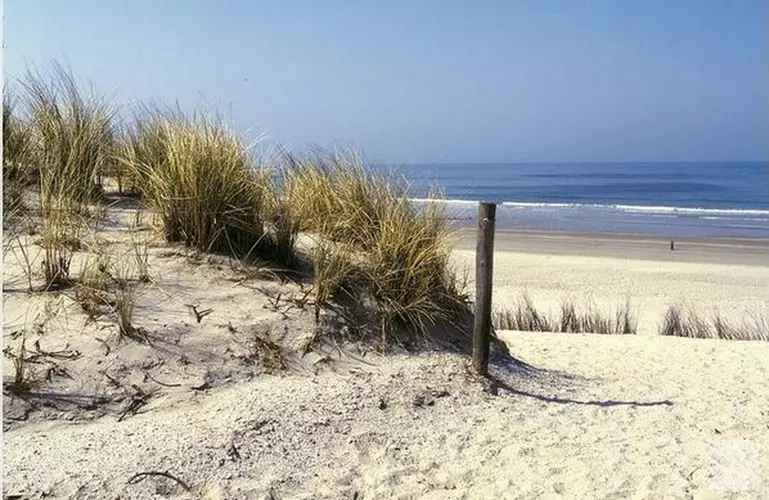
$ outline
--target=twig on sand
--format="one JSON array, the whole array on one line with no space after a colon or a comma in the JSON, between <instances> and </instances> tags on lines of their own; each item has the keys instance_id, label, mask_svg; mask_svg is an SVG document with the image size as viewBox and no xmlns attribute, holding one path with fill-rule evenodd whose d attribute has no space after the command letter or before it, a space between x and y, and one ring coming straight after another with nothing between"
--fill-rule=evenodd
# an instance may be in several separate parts
<instances>
[{"instance_id":1,"label":"twig on sand","mask_svg":"<svg viewBox=\"0 0 769 500\"><path fill-rule=\"evenodd\" d=\"M118 419L118 422L121 422L124 418L130 414L135 415L139 408L140 408L146 404L149 398L149 394L144 393L137 385L132 385L136 392L132 397L131 402Z\"/></svg>"},{"instance_id":2,"label":"twig on sand","mask_svg":"<svg viewBox=\"0 0 769 500\"><path fill-rule=\"evenodd\" d=\"M110 354L111 350L111 349L107 342L98 337L94 337L94 339L101 343L105 346L106 350L105 354L103 355L107 356Z\"/></svg>"},{"instance_id":3,"label":"twig on sand","mask_svg":"<svg viewBox=\"0 0 769 500\"><path fill-rule=\"evenodd\" d=\"M168 384L170 383L164 383L159 381L153 377L147 372L144 372L145 376L151 380L159 385L166 387L181 387L182 385L183 384L174 383Z\"/></svg>"},{"instance_id":4,"label":"twig on sand","mask_svg":"<svg viewBox=\"0 0 769 500\"><path fill-rule=\"evenodd\" d=\"M111 385L117 388L121 386L121 383L115 378L111 376L105 371L103 373L104 375L108 380Z\"/></svg>"},{"instance_id":5,"label":"twig on sand","mask_svg":"<svg viewBox=\"0 0 769 500\"><path fill-rule=\"evenodd\" d=\"M691 481L692 480L695 473L696 472L703 467L700 465L695 468L686 476L687 480Z\"/></svg>"},{"instance_id":6,"label":"twig on sand","mask_svg":"<svg viewBox=\"0 0 769 500\"><path fill-rule=\"evenodd\" d=\"M202 319L213 312L213 309L205 309L198 312L197 305L188 304L184 304L194 315L196 319L197 323L201 323Z\"/></svg>"},{"instance_id":7,"label":"twig on sand","mask_svg":"<svg viewBox=\"0 0 769 500\"><path fill-rule=\"evenodd\" d=\"M134 474L131 478L128 479L128 484L135 484L150 476L158 476L165 477L172 480L176 482L183 488L187 491L191 491L191 488L182 480L167 472L153 471L147 471Z\"/></svg>"},{"instance_id":8,"label":"twig on sand","mask_svg":"<svg viewBox=\"0 0 769 500\"><path fill-rule=\"evenodd\" d=\"M39 358L49 358L69 360L74 360L79 358L82 354L78 350L72 351L68 350L69 344L66 345L63 349L56 351L46 351L41 348L39 340L36 340L34 344L35 352L25 360L32 363L36 363Z\"/></svg>"}]
</instances>

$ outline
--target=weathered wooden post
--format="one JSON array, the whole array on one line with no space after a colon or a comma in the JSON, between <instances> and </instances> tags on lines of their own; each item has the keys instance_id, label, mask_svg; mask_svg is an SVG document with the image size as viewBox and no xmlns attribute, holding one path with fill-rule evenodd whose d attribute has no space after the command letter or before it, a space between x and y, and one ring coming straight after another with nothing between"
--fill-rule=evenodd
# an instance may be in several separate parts
<instances>
[{"instance_id":1,"label":"weathered wooden post","mask_svg":"<svg viewBox=\"0 0 769 500\"><path fill-rule=\"evenodd\" d=\"M493 257L494 245L495 220L496 204L490 203L480 203L479 208L479 214L476 253L476 284L474 330L473 343L473 365L478 374L484 376L488 375L488 367L490 340L492 292Z\"/></svg>"}]
</instances>

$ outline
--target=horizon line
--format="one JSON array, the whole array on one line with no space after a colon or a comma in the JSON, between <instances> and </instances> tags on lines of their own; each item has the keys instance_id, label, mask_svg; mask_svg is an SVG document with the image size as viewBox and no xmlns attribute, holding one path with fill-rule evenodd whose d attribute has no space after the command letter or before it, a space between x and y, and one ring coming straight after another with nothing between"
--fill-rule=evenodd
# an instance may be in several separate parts
<instances>
[{"instance_id":1,"label":"horizon line","mask_svg":"<svg viewBox=\"0 0 769 500\"><path fill-rule=\"evenodd\" d=\"M562 160L546 161L522 161L518 160L506 161L442 161L438 160L426 161L407 161L395 162L373 161L372 164L379 165L547 165L590 164L594 165L599 164L609 164L613 165L628 164L713 164L732 163L736 164L755 163L764 163L769 164L769 158L765 159L743 160L633 160L609 161L605 160L599 161L573 160L575 161Z\"/></svg>"}]
</instances>

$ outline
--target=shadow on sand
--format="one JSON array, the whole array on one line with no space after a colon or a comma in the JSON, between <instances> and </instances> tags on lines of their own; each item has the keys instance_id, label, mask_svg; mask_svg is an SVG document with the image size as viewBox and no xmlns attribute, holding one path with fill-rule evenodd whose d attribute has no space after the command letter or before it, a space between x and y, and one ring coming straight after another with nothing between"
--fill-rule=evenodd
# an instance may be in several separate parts
<instances>
[{"instance_id":1,"label":"shadow on sand","mask_svg":"<svg viewBox=\"0 0 769 500\"><path fill-rule=\"evenodd\" d=\"M503 392L513 395L531 398L547 403L580 405L602 407L615 407L619 406L638 407L673 406L674 402L667 399L662 400L642 401L609 399L603 400L583 400L553 395L539 394L531 390L513 386L511 382L522 385L531 385L549 392L559 392L568 386L572 386L576 383L590 383L588 379L562 372L534 366L513 356L503 342L492 343L492 353L490 359L490 366L492 370L486 380L489 394L498 395Z\"/></svg>"}]
</instances>

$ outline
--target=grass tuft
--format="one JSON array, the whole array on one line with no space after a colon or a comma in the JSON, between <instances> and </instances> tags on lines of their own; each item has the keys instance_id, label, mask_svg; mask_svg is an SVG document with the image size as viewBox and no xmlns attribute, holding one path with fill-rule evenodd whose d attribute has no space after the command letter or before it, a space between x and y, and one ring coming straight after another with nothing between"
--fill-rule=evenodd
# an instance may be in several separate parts
<instances>
[{"instance_id":1,"label":"grass tuft","mask_svg":"<svg viewBox=\"0 0 769 500\"><path fill-rule=\"evenodd\" d=\"M85 314L87 315L88 321L94 321L101 315L103 306L108 303L108 285L110 278L110 267L111 269L110 256L107 254L98 254L94 256L88 256L81 269L80 275L75 288L75 299Z\"/></svg>"},{"instance_id":2,"label":"grass tuft","mask_svg":"<svg viewBox=\"0 0 769 500\"><path fill-rule=\"evenodd\" d=\"M26 338L23 335L16 353L9 344L3 351L4 356L11 359L13 364L13 380L8 383L4 384L4 389L13 394L22 395L29 392L39 381L35 380L35 375L29 365L27 359Z\"/></svg>"},{"instance_id":3,"label":"grass tuft","mask_svg":"<svg viewBox=\"0 0 769 500\"><path fill-rule=\"evenodd\" d=\"M604 313L596 308L593 303L588 303L586 307L579 308L572 302L562 302L560 310L560 317L552 317L538 310L527 295L523 295L513 307L495 313L493 322L496 328L506 330L576 333L617 334L635 334L637 330L637 320L629 301L617 308L613 315Z\"/></svg>"},{"instance_id":4,"label":"grass tuft","mask_svg":"<svg viewBox=\"0 0 769 500\"><path fill-rule=\"evenodd\" d=\"M528 295L523 295L514 307L505 309L495 313L493 323L496 329L505 330L530 331L556 331L555 322L552 318L536 309ZM570 308L563 311L562 331L578 331L580 323L577 319L573 304ZM567 319L566 313L567 311L574 316Z\"/></svg>"},{"instance_id":5,"label":"grass tuft","mask_svg":"<svg viewBox=\"0 0 769 500\"><path fill-rule=\"evenodd\" d=\"M666 312L660 327L660 335L708 339L749 340L769 341L769 322L764 314L756 314L750 315L738 323L727 319L717 312L709 318L703 317L692 309L679 306L670 306Z\"/></svg>"},{"instance_id":6,"label":"grass tuft","mask_svg":"<svg viewBox=\"0 0 769 500\"><path fill-rule=\"evenodd\" d=\"M117 320L118 331L121 337L134 338L137 331L133 324L134 313L136 302L138 298L138 284L134 278L134 271L129 260L112 265L111 277L114 283L111 301L112 308Z\"/></svg>"},{"instance_id":7,"label":"grass tuft","mask_svg":"<svg viewBox=\"0 0 769 500\"><path fill-rule=\"evenodd\" d=\"M30 126L16 114L16 100L7 87L3 91L3 195L4 224L13 221L23 211L23 192L29 181L30 153L32 142Z\"/></svg>"},{"instance_id":8,"label":"grass tuft","mask_svg":"<svg viewBox=\"0 0 769 500\"><path fill-rule=\"evenodd\" d=\"M162 219L165 237L168 242L180 242L205 252L225 252L239 256L268 249L271 239L265 237L264 217L267 199L272 188L268 175L255 169L251 153L235 132L216 120L197 115L190 118L178 113L156 111L147 112L137 120L129 145L123 151L121 159L139 181L141 194ZM279 224L275 226L276 242L285 255L293 242L285 235L291 232ZM282 255L286 259L292 256Z\"/></svg>"},{"instance_id":9,"label":"grass tuft","mask_svg":"<svg viewBox=\"0 0 769 500\"><path fill-rule=\"evenodd\" d=\"M458 282L449 266L448 230L442 208L438 203L428 203L418 209L409 199L407 187L403 182L376 174L366 167L359 156L335 154L311 159L290 157L283 173L283 183L286 199L299 220L301 229L315 234L333 245L320 244L316 273L319 269L322 279L328 280L328 289L335 290L348 265L352 265L359 280L359 292L375 302L384 342L392 330L402 328L425 336L436 325L446 323L457 325L464 320L469 309L467 298L459 289ZM328 256L329 252L342 251L341 256ZM325 283L319 283L322 301Z\"/></svg>"},{"instance_id":10,"label":"grass tuft","mask_svg":"<svg viewBox=\"0 0 769 500\"><path fill-rule=\"evenodd\" d=\"M83 92L69 69L57 63L53 63L45 74L31 68L21 81L22 95L30 129L31 143L29 156L32 163L37 166L40 208L42 217L49 217L51 211L67 209L80 209L87 204L100 201L102 196L100 172L108 163L114 152L114 137L112 122L115 111L106 99L92 91Z\"/></svg>"}]
</instances>

